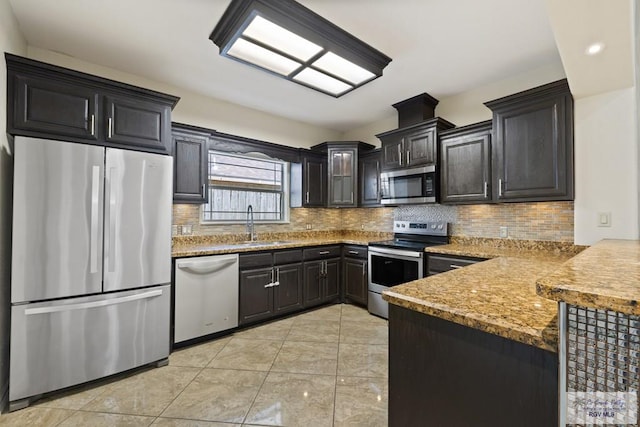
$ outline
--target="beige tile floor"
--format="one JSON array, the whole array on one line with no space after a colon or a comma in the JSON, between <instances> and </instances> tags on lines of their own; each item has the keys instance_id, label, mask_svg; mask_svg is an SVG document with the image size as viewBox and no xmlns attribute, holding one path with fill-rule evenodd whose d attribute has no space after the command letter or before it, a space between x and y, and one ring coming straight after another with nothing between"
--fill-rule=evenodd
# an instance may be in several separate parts
<instances>
[{"instance_id":1,"label":"beige tile floor","mask_svg":"<svg viewBox=\"0 0 640 427\"><path fill-rule=\"evenodd\" d=\"M168 427L261 426L387 426L387 399L388 335L387 322L368 314L366 310L350 305L334 305L235 333L229 336L174 352L168 366L140 371L40 401L29 408L0 416L0 426L161 426Z\"/></svg>"}]
</instances>

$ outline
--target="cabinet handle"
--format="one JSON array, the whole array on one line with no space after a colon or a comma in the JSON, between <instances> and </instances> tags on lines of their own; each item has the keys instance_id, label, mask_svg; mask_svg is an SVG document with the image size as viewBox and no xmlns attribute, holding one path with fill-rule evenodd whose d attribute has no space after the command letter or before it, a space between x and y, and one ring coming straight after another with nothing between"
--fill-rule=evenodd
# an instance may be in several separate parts
<instances>
[{"instance_id":1,"label":"cabinet handle","mask_svg":"<svg viewBox=\"0 0 640 427\"><path fill-rule=\"evenodd\" d=\"M202 184L202 196L205 197L206 197L206 184Z\"/></svg>"},{"instance_id":2,"label":"cabinet handle","mask_svg":"<svg viewBox=\"0 0 640 427\"><path fill-rule=\"evenodd\" d=\"M359 253L359 251L355 251L351 250L348 252L349 254L358 255Z\"/></svg>"},{"instance_id":3,"label":"cabinet handle","mask_svg":"<svg viewBox=\"0 0 640 427\"><path fill-rule=\"evenodd\" d=\"M321 251L320 250L319 255L326 255L330 253L330 251Z\"/></svg>"},{"instance_id":4,"label":"cabinet handle","mask_svg":"<svg viewBox=\"0 0 640 427\"><path fill-rule=\"evenodd\" d=\"M456 265L452 264L451 263L450 268L455 269L459 269L464 267L460 265Z\"/></svg>"},{"instance_id":5,"label":"cabinet handle","mask_svg":"<svg viewBox=\"0 0 640 427\"><path fill-rule=\"evenodd\" d=\"M92 114L91 117L91 135L94 136L95 136L95 114Z\"/></svg>"},{"instance_id":6,"label":"cabinet handle","mask_svg":"<svg viewBox=\"0 0 640 427\"><path fill-rule=\"evenodd\" d=\"M275 283L271 282L273 283L271 283L264 285L264 288L270 288L275 286Z\"/></svg>"},{"instance_id":7,"label":"cabinet handle","mask_svg":"<svg viewBox=\"0 0 640 427\"><path fill-rule=\"evenodd\" d=\"M276 277L275 286L279 286L280 284L280 272L279 267L276 267Z\"/></svg>"},{"instance_id":8,"label":"cabinet handle","mask_svg":"<svg viewBox=\"0 0 640 427\"><path fill-rule=\"evenodd\" d=\"M309 191L307 191L306 194L306 203L309 203Z\"/></svg>"},{"instance_id":9,"label":"cabinet handle","mask_svg":"<svg viewBox=\"0 0 640 427\"><path fill-rule=\"evenodd\" d=\"M351 203L353 203L354 199L354 194L352 190L351 195L351 199L350 197Z\"/></svg>"},{"instance_id":10,"label":"cabinet handle","mask_svg":"<svg viewBox=\"0 0 640 427\"><path fill-rule=\"evenodd\" d=\"M484 185L484 198L487 198L488 196L488 184L485 180Z\"/></svg>"},{"instance_id":11,"label":"cabinet handle","mask_svg":"<svg viewBox=\"0 0 640 427\"><path fill-rule=\"evenodd\" d=\"M501 197L502 197L502 181L501 177L498 181L498 196Z\"/></svg>"},{"instance_id":12,"label":"cabinet handle","mask_svg":"<svg viewBox=\"0 0 640 427\"><path fill-rule=\"evenodd\" d=\"M271 283L272 285L275 281L274 273L274 269L272 267L271 274Z\"/></svg>"},{"instance_id":13,"label":"cabinet handle","mask_svg":"<svg viewBox=\"0 0 640 427\"><path fill-rule=\"evenodd\" d=\"M402 146L398 145L398 151L399 161L399 165L402 166L402 154L401 147Z\"/></svg>"},{"instance_id":14,"label":"cabinet handle","mask_svg":"<svg viewBox=\"0 0 640 427\"><path fill-rule=\"evenodd\" d=\"M406 163L408 166L410 163L410 150L407 150Z\"/></svg>"},{"instance_id":15,"label":"cabinet handle","mask_svg":"<svg viewBox=\"0 0 640 427\"><path fill-rule=\"evenodd\" d=\"M108 138L111 139L112 137L112 124L113 122L111 117L109 117L108 122Z\"/></svg>"}]
</instances>

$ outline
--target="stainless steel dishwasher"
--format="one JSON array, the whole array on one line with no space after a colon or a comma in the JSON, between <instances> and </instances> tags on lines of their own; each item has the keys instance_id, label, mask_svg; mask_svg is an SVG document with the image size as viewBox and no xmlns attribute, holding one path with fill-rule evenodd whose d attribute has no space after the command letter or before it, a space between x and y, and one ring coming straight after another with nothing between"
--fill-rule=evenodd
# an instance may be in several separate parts
<instances>
[{"instance_id":1,"label":"stainless steel dishwasher","mask_svg":"<svg viewBox=\"0 0 640 427\"><path fill-rule=\"evenodd\" d=\"M233 254L177 259L175 265L175 319L174 342L177 343L233 328L238 325L239 283L238 254Z\"/></svg>"}]
</instances>

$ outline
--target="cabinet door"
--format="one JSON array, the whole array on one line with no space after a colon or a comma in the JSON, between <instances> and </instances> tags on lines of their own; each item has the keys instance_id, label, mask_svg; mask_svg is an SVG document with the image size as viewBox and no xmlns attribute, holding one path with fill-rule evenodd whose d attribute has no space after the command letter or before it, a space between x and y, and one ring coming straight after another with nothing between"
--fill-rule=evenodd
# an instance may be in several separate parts
<instances>
[{"instance_id":1,"label":"cabinet door","mask_svg":"<svg viewBox=\"0 0 640 427\"><path fill-rule=\"evenodd\" d=\"M394 136L382 141L381 149L382 151L382 169L392 169L402 167L404 154L402 136Z\"/></svg>"},{"instance_id":2,"label":"cabinet door","mask_svg":"<svg viewBox=\"0 0 640 427\"><path fill-rule=\"evenodd\" d=\"M322 295L322 287L324 271L324 261L314 261L312 262L306 262L303 264L304 286L304 306L307 307L320 304L323 302Z\"/></svg>"},{"instance_id":3,"label":"cabinet door","mask_svg":"<svg viewBox=\"0 0 640 427\"><path fill-rule=\"evenodd\" d=\"M475 135L469 135L462 137L446 138L441 141L441 202L450 204L461 203L486 202L491 201L490 183L491 179L491 168L490 133L486 131Z\"/></svg>"},{"instance_id":4,"label":"cabinet door","mask_svg":"<svg viewBox=\"0 0 640 427\"><path fill-rule=\"evenodd\" d=\"M362 157L360 163L360 206L375 206L380 204L380 155L378 151L376 153Z\"/></svg>"},{"instance_id":5,"label":"cabinet door","mask_svg":"<svg viewBox=\"0 0 640 427\"><path fill-rule=\"evenodd\" d=\"M15 75L13 81L13 90L14 104L10 106L13 116L8 122L9 131L14 134L13 129L17 129L91 140L97 140L98 118L98 103L99 95L95 90L79 85L62 83L51 79L41 79Z\"/></svg>"},{"instance_id":6,"label":"cabinet door","mask_svg":"<svg viewBox=\"0 0 640 427\"><path fill-rule=\"evenodd\" d=\"M573 164L572 107L570 95L522 103L518 106L494 112L494 128L496 132L494 163L494 187L497 200L522 201L551 200L573 200Z\"/></svg>"},{"instance_id":7,"label":"cabinet door","mask_svg":"<svg viewBox=\"0 0 640 427\"><path fill-rule=\"evenodd\" d=\"M274 311L277 313L282 313L299 310L303 307L303 293L302 264L300 263L290 265L276 266L276 279L280 285L274 287Z\"/></svg>"},{"instance_id":8,"label":"cabinet door","mask_svg":"<svg viewBox=\"0 0 640 427\"><path fill-rule=\"evenodd\" d=\"M357 155L355 149L329 149L329 197L328 206L357 206L356 197L357 171Z\"/></svg>"},{"instance_id":9,"label":"cabinet door","mask_svg":"<svg viewBox=\"0 0 640 427\"><path fill-rule=\"evenodd\" d=\"M208 157L207 152L208 136L194 133L178 132L172 132L173 144L174 170L174 188L173 201L177 203L190 203L199 204L206 203L208 199L207 183L208 179L207 172Z\"/></svg>"},{"instance_id":10,"label":"cabinet door","mask_svg":"<svg viewBox=\"0 0 640 427\"><path fill-rule=\"evenodd\" d=\"M272 283L272 268L261 268L263 269L248 270L240 271L239 308L239 324L245 324L270 317L274 314L273 299L273 287L264 287Z\"/></svg>"},{"instance_id":11,"label":"cabinet door","mask_svg":"<svg viewBox=\"0 0 640 427\"><path fill-rule=\"evenodd\" d=\"M326 166L326 159L323 155L319 157L305 157L303 160L303 206L308 207L322 207L326 205L326 183L327 179Z\"/></svg>"},{"instance_id":12,"label":"cabinet door","mask_svg":"<svg viewBox=\"0 0 640 427\"><path fill-rule=\"evenodd\" d=\"M106 122L106 141L108 145L126 148L135 148L140 150L167 154L171 154L171 108L168 106L132 97L116 96L105 96Z\"/></svg>"},{"instance_id":13,"label":"cabinet door","mask_svg":"<svg viewBox=\"0 0 640 427\"><path fill-rule=\"evenodd\" d=\"M406 166L415 166L425 164L435 164L437 160L437 151L434 128L424 129L405 135L404 139L405 161Z\"/></svg>"},{"instance_id":14,"label":"cabinet door","mask_svg":"<svg viewBox=\"0 0 640 427\"><path fill-rule=\"evenodd\" d=\"M367 268L367 261L356 259L344 258L344 279L345 297L350 301L366 305L367 301L367 283L368 279Z\"/></svg>"},{"instance_id":15,"label":"cabinet door","mask_svg":"<svg viewBox=\"0 0 640 427\"><path fill-rule=\"evenodd\" d=\"M324 301L331 301L340 297L340 279L341 275L340 264L340 259L330 259L324 261L325 265L324 284L324 293L323 297Z\"/></svg>"}]
</instances>

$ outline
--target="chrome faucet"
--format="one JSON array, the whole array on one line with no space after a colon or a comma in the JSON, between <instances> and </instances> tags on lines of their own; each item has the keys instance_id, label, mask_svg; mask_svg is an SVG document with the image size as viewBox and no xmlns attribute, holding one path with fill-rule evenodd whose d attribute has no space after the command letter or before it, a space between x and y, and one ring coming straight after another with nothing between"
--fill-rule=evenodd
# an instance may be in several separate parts
<instances>
[{"instance_id":1,"label":"chrome faucet","mask_svg":"<svg viewBox=\"0 0 640 427\"><path fill-rule=\"evenodd\" d=\"M246 227L247 229L247 233L249 233L249 238L252 242L256 240L256 236L254 222L254 218L252 205L249 205L247 211L247 223Z\"/></svg>"}]
</instances>

